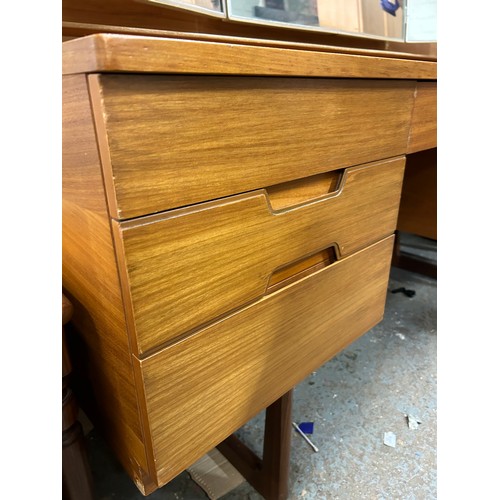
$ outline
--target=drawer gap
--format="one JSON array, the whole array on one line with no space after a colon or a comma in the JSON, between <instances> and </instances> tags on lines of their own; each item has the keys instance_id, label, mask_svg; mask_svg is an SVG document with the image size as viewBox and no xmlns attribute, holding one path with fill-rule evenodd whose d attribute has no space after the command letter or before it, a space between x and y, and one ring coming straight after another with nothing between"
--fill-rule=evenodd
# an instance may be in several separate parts
<instances>
[{"instance_id":1,"label":"drawer gap","mask_svg":"<svg viewBox=\"0 0 500 500\"><path fill-rule=\"evenodd\" d=\"M311 201L339 190L342 184L342 178L346 170L345 168L290 181L270 186L266 188L272 209L276 211Z\"/></svg>"},{"instance_id":2,"label":"drawer gap","mask_svg":"<svg viewBox=\"0 0 500 500\"><path fill-rule=\"evenodd\" d=\"M310 256L275 270L271 276L265 294L267 295L273 293L278 290L334 263L337 259L337 248L333 246L322 250Z\"/></svg>"}]
</instances>

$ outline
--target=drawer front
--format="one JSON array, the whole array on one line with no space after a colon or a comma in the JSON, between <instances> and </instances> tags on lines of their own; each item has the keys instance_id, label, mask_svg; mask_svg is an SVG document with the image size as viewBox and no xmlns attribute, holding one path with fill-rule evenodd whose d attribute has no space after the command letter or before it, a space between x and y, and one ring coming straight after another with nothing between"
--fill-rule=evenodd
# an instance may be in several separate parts
<instances>
[{"instance_id":1,"label":"drawer front","mask_svg":"<svg viewBox=\"0 0 500 500\"><path fill-rule=\"evenodd\" d=\"M130 328L134 329L138 347L137 353L142 354L265 295L281 268L332 247L340 259L395 232L405 159L397 158L346 169L342 175L338 189L315 200L279 210L272 210L272 202L266 190L260 190L136 220L113 223L124 287L124 294L131 315Z\"/></svg>"},{"instance_id":2,"label":"drawer front","mask_svg":"<svg viewBox=\"0 0 500 500\"><path fill-rule=\"evenodd\" d=\"M408 153L412 153L437 147L437 82L418 82L416 88L414 110L412 116L411 125L408 148Z\"/></svg>"},{"instance_id":3,"label":"drawer front","mask_svg":"<svg viewBox=\"0 0 500 500\"><path fill-rule=\"evenodd\" d=\"M110 210L113 218L126 219L210 200L358 164L404 154L407 146L415 83L410 81L238 77L142 75L107 75L89 75L90 85Z\"/></svg>"},{"instance_id":4,"label":"drawer front","mask_svg":"<svg viewBox=\"0 0 500 500\"><path fill-rule=\"evenodd\" d=\"M166 483L333 356L382 319L386 296L393 241L391 236L264 298L252 305L141 361L134 358L134 365L144 385L143 409L146 413L159 486Z\"/></svg>"}]
</instances>

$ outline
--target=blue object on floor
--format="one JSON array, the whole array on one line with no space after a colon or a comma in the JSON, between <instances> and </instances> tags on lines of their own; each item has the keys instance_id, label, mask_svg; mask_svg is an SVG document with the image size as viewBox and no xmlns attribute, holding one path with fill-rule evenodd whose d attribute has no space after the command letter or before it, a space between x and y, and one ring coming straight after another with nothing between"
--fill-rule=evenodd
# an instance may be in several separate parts
<instances>
[{"instance_id":1,"label":"blue object on floor","mask_svg":"<svg viewBox=\"0 0 500 500\"><path fill-rule=\"evenodd\" d=\"M299 427L303 433L308 434L313 434L314 424L313 422L301 422L303 423L299 423Z\"/></svg>"}]
</instances>

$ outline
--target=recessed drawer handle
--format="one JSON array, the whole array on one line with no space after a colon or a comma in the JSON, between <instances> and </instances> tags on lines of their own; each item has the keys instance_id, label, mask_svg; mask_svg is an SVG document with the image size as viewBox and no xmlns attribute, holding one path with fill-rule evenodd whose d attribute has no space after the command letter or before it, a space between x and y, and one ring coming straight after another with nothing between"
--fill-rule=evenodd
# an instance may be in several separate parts
<instances>
[{"instance_id":1,"label":"recessed drawer handle","mask_svg":"<svg viewBox=\"0 0 500 500\"><path fill-rule=\"evenodd\" d=\"M366 165L348 168L342 171L338 177L333 191L313 199L307 200L291 206L275 209L271 197L266 190L259 191L267 204L269 215L267 222L271 233L283 232L292 247L296 242L302 246L304 252L294 258L303 258L309 252L335 244L337 257L341 258L357 250L381 237L386 236L394 230L404 163L399 163L399 168L392 161L380 166ZM392 220L394 227L387 231L380 229L387 224L388 220ZM379 233L380 237L368 236L369 232ZM280 265L290 262L282 261Z\"/></svg>"},{"instance_id":2,"label":"recessed drawer handle","mask_svg":"<svg viewBox=\"0 0 500 500\"><path fill-rule=\"evenodd\" d=\"M338 260L337 256L338 252L338 245L334 245L316 252L309 256L292 263L282 266L274 271L270 276L266 291L266 295L273 293L284 287L289 285L314 273L331 265Z\"/></svg>"},{"instance_id":3,"label":"recessed drawer handle","mask_svg":"<svg viewBox=\"0 0 500 500\"><path fill-rule=\"evenodd\" d=\"M272 292L273 286L280 282L279 273L291 263L296 263L322 249L334 247L336 256L341 259L393 233L396 225L405 159L399 158L346 169L335 191L315 199L277 210L273 209L268 192L263 189L127 222L114 222L118 244L123 244L124 266L128 278L135 324L146 350L155 347L154 335L173 338ZM284 275L285 279L297 274L293 272Z\"/></svg>"},{"instance_id":4,"label":"recessed drawer handle","mask_svg":"<svg viewBox=\"0 0 500 500\"><path fill-rule=\"evenodd\" d=\"M266 190L272 210L275 212L314 201L327 195L334 195L338 192L345 181L345 177L346 169L339 169L333 171L304 178L267 187Z\"/></svg>"}]
</instances>

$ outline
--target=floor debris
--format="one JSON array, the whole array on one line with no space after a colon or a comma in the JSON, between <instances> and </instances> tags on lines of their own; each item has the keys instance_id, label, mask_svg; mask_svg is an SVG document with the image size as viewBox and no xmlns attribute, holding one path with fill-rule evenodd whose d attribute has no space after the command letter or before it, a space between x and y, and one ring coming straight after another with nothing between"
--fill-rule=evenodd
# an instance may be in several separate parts
<instances>
[{"instance_id":1,"label":"floor debris","mask_svg":"<svg viewBox=\"0 0 500 500\"><path fill-rule=\"evenodd\" d=\"M304 432L306 434L313 434L314 430L314 422L301 422L300 424L299 422L299 427L303 433Z\"/></svg>"},{"instance_id":2,"label":"floor debris","mask_svg":"<svg viewBox=\"0 0 500 500\"><path fill-rule=\"evenodd\" d=\"M312 448L315 452L319 452L319 450L311 441L306 435L295 422L292 422L293 427L295 428L297 432L301 435Z\"/></svg>"},{"instance_id":3,"label":"floor debris","mask_svg":"<svg viewBox=\"0 0 500 500\"><path fill-rule=\"evenodd\" d=\"M384 444L390 447L391 447L395 448L396 444L396 435L392 432L385 432L384 435Z\"/></svg>"},{"instance_id":4,"label":"floor debris","mask_svg":"<svg viewBox=\"0 0 500 500\"><path fill-rule=\"evenodd\" d=\"M412 297L417 293L413 290L407 289L405 287L401 287L391 291L391 293L402 293L408 297Z\"/></svg>"},{"instance_id":5,"label":"floor debris","mask_svg":"<svg viewBox=\"0 0 500 500\"><path fill-rule=\"evenodd\" d=\"M423 423L420 420L414 416L410 414L407 414L406 417L408 421L408 427L413 430L414 430L418 429L419 424Z\"/></svg>"}]
</instances>

